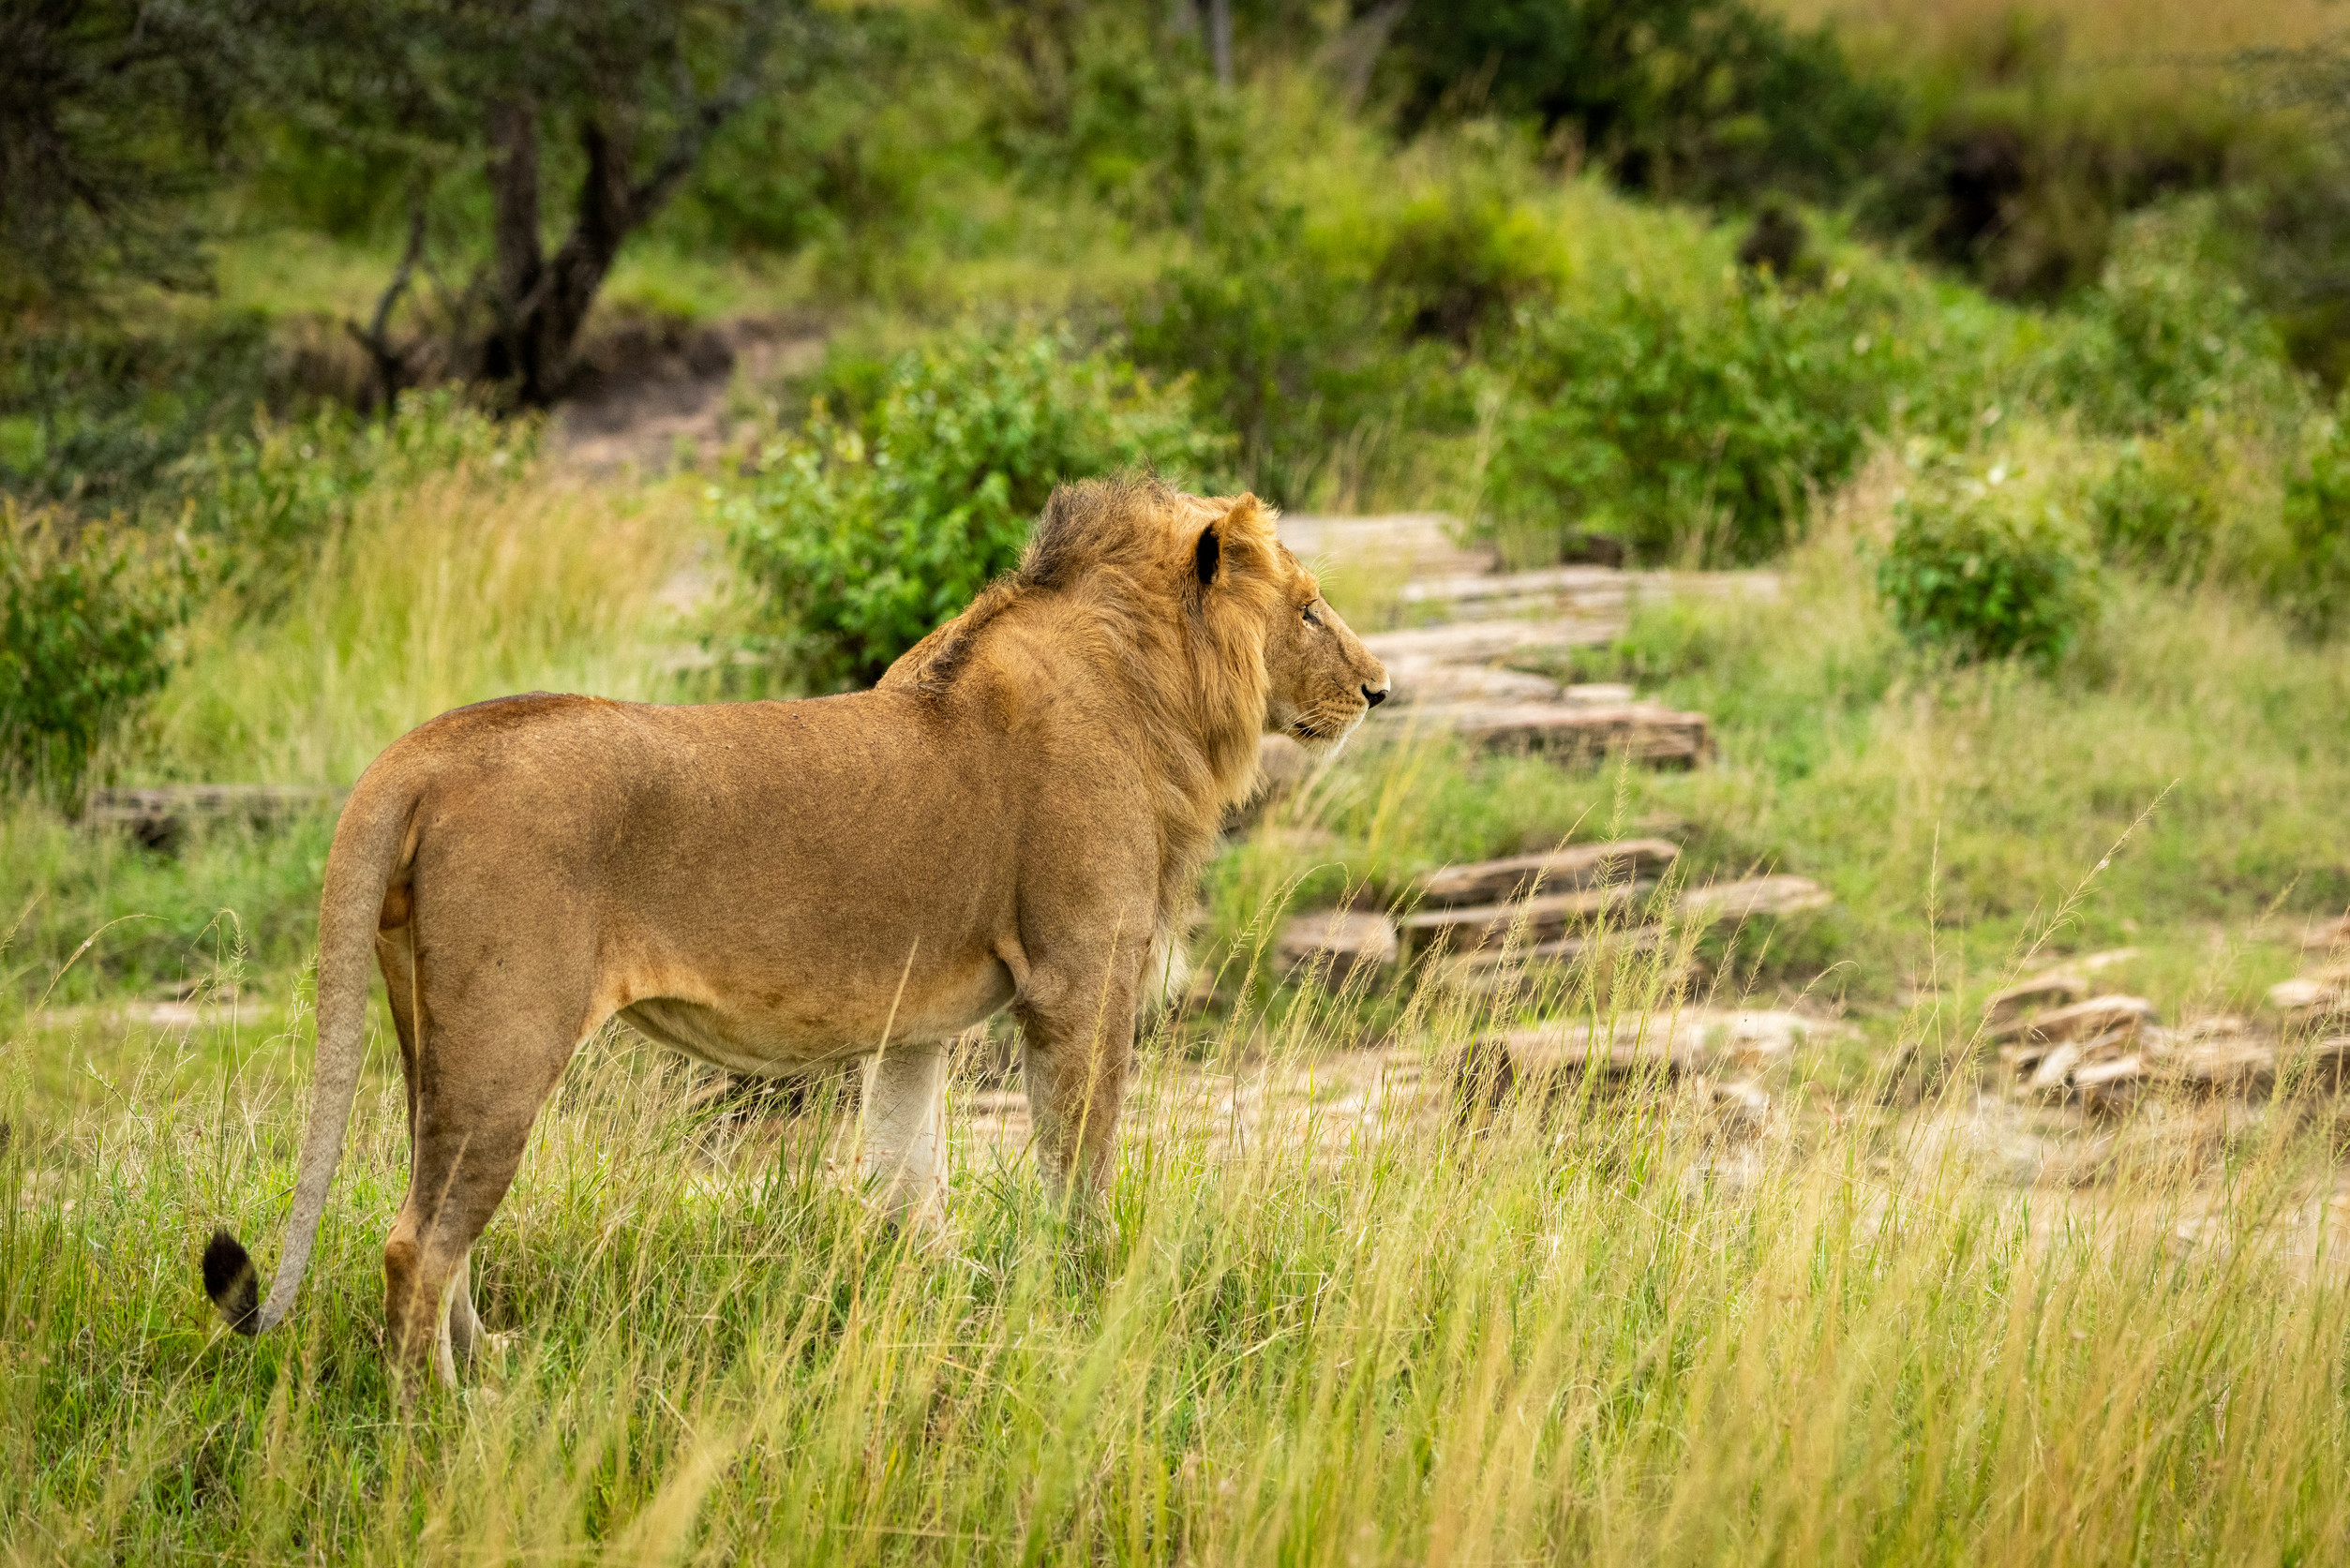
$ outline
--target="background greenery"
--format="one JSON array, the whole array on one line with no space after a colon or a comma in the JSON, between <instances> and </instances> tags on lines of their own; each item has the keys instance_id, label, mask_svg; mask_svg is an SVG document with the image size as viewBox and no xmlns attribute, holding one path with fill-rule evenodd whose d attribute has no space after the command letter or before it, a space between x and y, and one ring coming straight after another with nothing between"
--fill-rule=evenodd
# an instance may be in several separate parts
<instances>
[{"instance_id":1,"label":"background greenery","mask_svg":"<svg viewBox=\"0 0 2350 1568\"><path fill-rule=\"evenodd\" d=\"M1234 0L1235 79L1216 81L1208 6L591 6L482 45L487 7L142 7L92 0L0 22L0 1550L13 1559L519 1554L1132 1561L2315 1556L2344 1529L2330 1474L2345 1440L2329 1119L2188 1108L2088 1138L2081 1193L2001 1189L1921 1130L1971 1104L1978 1003L2027 963L2131 945L2130 984L2168 1017L2259 1010L2309 925L2350 907L2350 430L2343 411L2341 18L2317 0L2155 11L2099 0L1409 5ZM1720 754L1680 775L1474 755L1386 710L1335 769L1211 863L1194 949L1213 992L1152 1038L1152 1068L1332 1070L1361 1039L1400 1032L1436 1069L1487 1021L1272 983L1265 944L1287 906L1400 899L1433 866L1615 833L1671 833L1692 880L1785 870L1825 884L1833 909L1695 953L1697 995L1812 1008L1852 1025L1774 1089L1795 1131L1746 1166L1695 1106L1653 1097L1470 1142L1428 1130L1319 1163L1276 1139L1235 1164L1200 1126L1134 1141L1107 1235L1063 1236L1017 1170L963 1168L947 1241L918 1253L824 1180L820 1118L745 1152L680 1109L687 1081L606 1039L568 1083L482 1262L490 1325L521 1333L496 1390L405 1414L373 1357L373 1250L404 1170L381 1029L367 1113L310 1292L288 1338L225 1347L193 1292L193 1252L214 1218L271 1234L307 1055L304 980L332 811L200 830L168 852L76 820L87 786L185 781L346 786L390 739L449 706L534 687L651 701L809 693L861 682L1010 560L1054 479L1138 462L1306 511L1447 510L1519 566L1593 559L1755 571L1745 593L1643 604L1621 638L1552 667L1710 713ZM625 228L561 375L499 360L515 82L531 80L544 262L591 209L591 131L642 181L711 105L686 173ZM1327 578L1359 629L1410 618L1375 562ZM1655 965L1569 999L1600 1015L1681 993ZM599 456L598 422L635 398L653 439Z\"/></svg>"}]
</instances>

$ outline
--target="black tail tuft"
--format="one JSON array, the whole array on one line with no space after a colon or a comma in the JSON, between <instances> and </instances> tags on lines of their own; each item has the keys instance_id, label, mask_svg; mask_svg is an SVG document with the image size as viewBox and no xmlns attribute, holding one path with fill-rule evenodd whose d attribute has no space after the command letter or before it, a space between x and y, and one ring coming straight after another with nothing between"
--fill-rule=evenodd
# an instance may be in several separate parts
<instances>
[{"instance_id":1,"label":"black tail tuft","mask_svg":"<svg viewBox=\"0 0 2350 1568\"><path fill-rule=\"evenodd\" d=\"M247 1251L226 1229L217 1229L205 1250L202 1263L206 1292L235 1332L249 1337L258 1333L259 1300L258 1278Z\"/></svg>"}]
</instances>

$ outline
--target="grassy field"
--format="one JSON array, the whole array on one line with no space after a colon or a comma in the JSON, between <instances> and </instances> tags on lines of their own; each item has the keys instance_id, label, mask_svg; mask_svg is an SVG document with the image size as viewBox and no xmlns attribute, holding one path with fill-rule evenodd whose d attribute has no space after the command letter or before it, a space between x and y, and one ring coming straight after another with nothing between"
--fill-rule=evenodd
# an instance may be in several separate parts
<instances>
[{"instance_id":1,"label":"grassy field","mask_svg":"<svg viewBox=\"0 0 2350 1568\"><path fill-rule=\"evenodd\" d=\"M2247 1119L2224 1140L2218 1178L2148 1143L2090 1195L2017 1191L1982 1179L1932 1106L1735 1133L1663 1090L1523 1114L1470 1136L1444 1121L1305 1099L1280 1135L1235 1141L1224 1117L1146 1109L1175 1070L1159 1051L1106 1224L1068 1229L1005 1146L963 1134L946 1228L919 1245L892 1232L828 1172L832 1126L822 1114L746 1134L683 1109L684 1071L644 1048L606 1041L574 1069L482 1251L478 1294L505 1349L459 1393L400 1403L375 1351L381 1227L405 1176L397 1080L374 1073L302 1307L290 1327L255 1345L225 1335L192 1284L199 1231L215 1217L266 1234L290 1176L293 1036L213 1042L219 1069L168 1096L169 1050L77 1116L26 1125L21 1080L0 1170L0 1269L7 1317L0 1533L11 1561L2324 1561L2350 1530L2340 1487L2349 1319L2324 1140L2285 1114ZM1204 1043L1211 1070L1269 1076L1317 1041L1310 1023L1267 1057L1236 1030Z\"/></svg>"},{"instance_id":2,"label":"grassy field","mask_svg":"<svg viewBox=\"0 0 2350 1568\"><path fill-rule=\"evenodd\" d=\"M291 1327L255 1345L223 1334L197 1289L195 1253L216 1221L276 1247L308 1053L302 970L327 823L216 835L170 859L16 810L0 843L22 904L7 954L0 1217L0 1547L14 1561L581 1559L1078 1561L2321 1560L2344 1537L2345 1304L2330 1116L2294 1109L2147 1112L2079 1187L2004 1181L1978 1137L1970 1070L1888 1079L1892 1062L1956 1059L1979 995L2020 961L2129 941L2163 1013L2254 1006L2308 913L2340 907L2350 861L2342 733L2350 661L2222 594L2133 589L2108 618L2100 656L2055 680L1921 662L1887 628L1866 566L1901 466L1889 453L1823 511L1773 599L1649 613L1594 666L1716 714L1721 761L1684 776L1471 761L1430 740L1380 732L1212 873L1202 960L1246 967L1277 903L1393 886L1429 864L1676 820L1699 870L1784 869L1820 878L1841 902L1789 952L1705 971L1701 990L1846 1012L1859 1033L1785 1069L1765 1126L1731 1127L1692 1088L1526 1111L1474 1136L1422 1102L1350 1099L1340 1068L1368 1025L1393 1029L1387 1071L1440 1074L1480 1019L1364 997L1228 991L1210 1011L1161 1025L1108 1223L1076 1228L1044 1211L1019 1143L961 1121L951 1219L935 1241L896 1237L835 1176L842 1114L740 1126L688 1103L696 1070L612 1037L576 1065L480 1257L483 1312L510 1344L461 1394L400 1404L377 1356L381 1236L406 1174L385 1031L308 1288ZM512 484L457 473L384 502L269 627L207 626L154 720L184 768L333 780L419 716L491 692L535 686L674 695L676 655L729 601L690 488ZM1303 1083L1241 1138L1192 1091L1216 1075ZM1661 971L1593 995L1602 1012L1680 993Z\"/></svg>"},{"instance_id":3,"label":"grassy field","mask_svg":"<svg viewBox=\"0 0 2350 1568\"><path fill-rule=\"evenodd\" d=\"M216 422L142 480L135 523L215 575L170 636L169 679L100 743L93 780L347 785L392 739L449 707L532 688L666 702L801 690L729 518L774 502L814 385L854 415L908 347L950 357L1061 332L1063 359L1131 356L1145 392L1300 510L1449 509L1517 565L1547 565L1631 485L1673 515L1648 565L1759 564L1741 592L1641 603L1620 636L1547 668L1710 714L1717 753L1683 773L1479 754L1386 706L1337 764L1219 847L1204 880L1188 997L1150 1023L1118 1174L1100 1216L1053 1213L1039 1190L1003 1024L954 1079L950 1212L936 1235L898 1234L853 1185L854 1086L749 1103L616 1025L582 1051L475 1258L475 1297L501 1347L454 1392L396 1393L380 1356L382 1240L408 1177L397 1053L379 1001L352 1141L294 1316L257 1343L226 1333L201 1292L198 1257L217 1224L276 1261L311 1066L311 950L333 811L198 829L169 853L77 824L27 783L0 799L0 1561L943 1562L2331 1562L2350 1541L2350 1187L2343 1098L2294 1077L2258 1099L2150 1091L2120 1115L2028 1100L1982 1038L1984 998L2023 973L2127 947L2102 977L2175 1023L2236 1014L2292 1045L2268 988L2311 965L2303 933L2350 907L2350 638L2304 612L2350 587L2345 414L2210 261L2243 214L2208 190L2103 214L2075 292L2021 305L1881 242L1854 210L1809 209L1802 265L1766 278L1736 257L1753 217L1630 199L1565 144L1476 117L1406 141L1339 98L1323 63L1270 61L1238 92L1131 111L1208 150L1130 159L1124 121L1016 150L1024 79L843 86L842 214L789 248L698 242L691 209L626 251L589 336L710 328L795 345L794 374L742 367L677 461L589 464L553 419L493 424L442 399L391 423L433 457L384 458L358 423ZM1439 865L1635 834L1676 841L1680 883L1789 872L1825 887L1829 907L1569 968L1542 1005L1482 1005L1396 976L1332 990L1276 973L1272 937L1294 910L1399 904ZM2229 97L2212 58L2334 30L2323 0L2220 8L1783 0L1913 86L1963 88L2027 129L2160 149L2167 120L2294 127ZM1904 634L1882 585L1907 517L1993 491L2060 518L2095 601L2058 654L1983 658ZM336 318L367 312L398 235L288 231L257 196L219 246L218 296L138 308L265 321L267 352L339 385L359 372ZM1738 1009L1801 1013L1793 1050L1464 1112L1456 1068L1474 1041L1537 1017L1657 1041ZM1330 598L1364 630L1407 621L1398 573L1372 561L1329 571ZM963 402L925 389L930 426L1075 424L1048 399ZM99 399L85 449L137 453L173 381L138 410ZM1251 449L1240 414L1189 404L1229 358L1272 434ZM1755 452L1744 553L1714 549L1742 520L1714 489L1734 439ZM1540 456L1601 430L1623 462L1537 485ZM1107 55L1085 113L1165 80Z\"/></svg>"}]
</instances>

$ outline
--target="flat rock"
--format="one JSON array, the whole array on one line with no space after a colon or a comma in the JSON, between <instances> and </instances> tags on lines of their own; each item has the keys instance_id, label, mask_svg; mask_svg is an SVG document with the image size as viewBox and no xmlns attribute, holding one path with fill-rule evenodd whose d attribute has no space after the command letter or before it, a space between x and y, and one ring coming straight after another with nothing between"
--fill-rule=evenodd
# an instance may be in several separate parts
<instances>
[{"instance_id":1,"label":"flat rock","mask_svg":"<svg viewBox=\"0 0 2350 1568\"><path fill-rule=\"evenodd\" d=\"M1384 915L1370 912L1327 911L1296 916L1285 923L1276 942L1277 958L1284 971L1316 967L1331 985L1343 984L1361 971L1376 971L1393 965L1400 954L1399 935L1395 923Z\"/></svg>"},{"instance_id":2,"label":"flat rock","mask_svg":"<svg viewBox=\"0 0 2350 1568\"><path fill-rule=\"evenodd\" d=\"M1850 1034L1849 1027L1818 1016L1783 1009L1751 1009L1733 1012L1715 1029L1714 1053L1751 1067L1764 1066L1788 1056L1806 1041Z\"/></svg>"},{"instance_id":3,"label":"flat rock","mask_svg":"<svg viewBox=\"0 0 2350 1568\"><path fill-rule=\"evenodd\" d=\"M2081 1066L2072 1073L2072 1086L2088 1109L2107 1114L2123 1109L2148 1083L2151 1075L2148 1059L2141 1053L2132 1053Z\"/></svg>"},{"instance_id":4,"label":"flat rock","mask_svg":"<svg viewBox=\"0 0 2350 1568\"><path fill-rule=\"evenodd\" d=\"M1398 924L1407 948L1415 952L1444 941L1457 954L1515 941L1521 947L1543 944L1630 906L1654 884L1634 880L1609 887L1595 887L1497 903L1422 911L1406 917Z\"/></svg>"},{"instance_id":5,"label":"flat rock","mask_svg":"<svg viewBox=\"0 0 2350 1568\"><path fill-rule=\"evenodd\" d=\"M1610 706L1574 706L1553 702L1435 705L1421 710L1429 722L1442 724L1487 749L1527 751L1572 760L1594 759L1621 753L1644 763L1691 767L1710 754L1710 724L1704 714L1676 711L1655 704L1639 703Z\"/></svg>"},{"instance_id":6,"label":"flat rock","mask_svg":"<svg viewBox=\"0 0 2350 1568\"><path fill-rule=\"evenodd\" d=\"M1405 604L1433 607L1460 621L1564 611L1622 620L1633 604L1684 598L1776 600L1780 585L1775 574L1757 572L1689 573L1625 570L1601 565L1566 565L1529 571L1499 572L1479 565L1448 574L1419 567L1402 591Z\"/></svg>"},{"instance_id":7,"label":"flat rock","mask_svg":"<svg viewBox=\"0 0 2350 1568\"><path fill-rule=\"evenodd\" d=\"M1488 664L1580 647L1601 646L1611 640L1622 627L1619 620L1553 619L1538 620L1501 620L1423 627L1369 635L1361 639L1369 651L1391 666L1414 663Z\"/></svg>"},{"instance_id":8,"label":"flat rock","mask_svg":"<svg viewBox=\"0 0 2350 1568\"><path fill-rule=\"evenodd\" d=\"M1655 877L1670 867L1680 853L1676 845L1662 839L1639 839L1565 846L1552 851L1444 868L1420 880L1415 889L1425 904L1446 907L1502 901L1534 888L1560 891Z\"/></svg>"},{"instance_id":9,"label":"flat rock","mask_svg":"<svg viewBox=\"0 0 2350 1568\"><path fill-rule=\"evenodd\" d=\"M1538 675L1480 664L1449 663L1427 659L1387 662L1392 703L1404 708L1421 705L1548 703L1562 699L1561 683Z\"/></svg>"},{"instance_id":10,"label":"flat rock","mask_svg":"<svg viewBox=\"0 0 2350 1568\"><path fill-rule=\"evenodd\" d=\"M2333 1094L2350 1086L2350 1035L2343 1035L2283 1047L2278 1053L2276 1077L2285 1088Z\"/></svg>"},{"instance_id":11,"label":"flat rock","mask_svg":"<svg viewBox=\"0 0 2350 1568\"><path fill-rule=\"evenodd\" d=\"M2030 1090L2043 1095L2060 1091L2068 1084L2074 1068L2082 1062L2085 1053L2082 1045L2066 1040L2056 1044L2036 1061L2025 1085Z\"/></svg>"},{"instance_id":12,"label":"flat rock","mask_svg":"<svg viewBox=\"0 0 2350 1568\"><path fill-rule=\"evenodd\" d=\"M1585 962L1598 965L1620 958L1653 951L1663 946L1669 934L1663 926L1611 928L1516 948L1494 945L1446 958L1433 975L1458 993L1472 997L1491 998L1514 995L1537 983L1563 965Z\"/></svg>"},{"instance_id":13,"label":"flat rock","mask_svg":"<svg viewBox=\"0 0 2350 1568\"><path fill-rule=\"evenodd\" d=\"M2013 1023L2023 1016L2043 1008L2070 1004L2089 997L2097 988L2090 976L2135 959L2138 950L2133 947L2089 954L2019 982L1994 994L1985 1004L1985 1021L1994 1029Z\"/></svg>"},{"instance_id":14,"label":"flat rock","mask_svg":"<svg viewBox=\"0 0 2350 1568\"><path fill-rule=\"evenodd\" d=\"M2311 926L2304 931L2301 937L2301 946L2305 951L2323 954L2341 952L2350 955L2350 913L2337 918Z\"/></svg>"},{"instance_id":15,"label":"flat rock","mask_svg":"<svg viewBox=\"0 0 2350 1568\"><path fill-rule=\"evenodd\" d=\"M1675 904L1675 914L1684 925L1703 925L1764 917L1781 917L1832 904L1834 897L1813 880L1794 875L1775 874L1700 887L1684 891Z\"/></svg>"},{"instance_id":16,"label":"flat rock","mask_svg":"<svg viewBox=\"0 0 2350 1568\"><path fill-rule=\"evenodd\" d=\"M2039 1012L2029 1018L2015 1020L1989 1032L1992 1041L2019 1040L2028 1043L2050 1044L2111 1034L2118 1030L2132 1035L2142 1025L2154 1022L2154 1008L2145 998L2109 994Z\"/></svg>"},{"instance_id":17,"label":"flat rock","mask_svg":"<svg viewBox=\"0 0 2350 1568\"><path fill-rule=\"evenodd\" d=\"M1404 586L1400 596L1405 605L1437 606L1453 619L1461 620L1520 617L1534 613L1600 615L1621 619L1637 590L1635 579L1617 568L1585 565L1510 573L1478 573L1421 576Z\"/></svg>"},{"instance_id":18,"label":"flat rock","mask_svg":"<svg viewBox=\"0 0 2350 1568\"><path fill-rule=\"evenodd\" d=\"M2298 1023L2340 1017L2350 1017L2350 968L2336 967L2273 984L2267 994L2269 1006L2291 1016Z\"/></svg>"},{"instance_id":19,"label":"flat rock","mask_svg":"<svg viewBox=\"0 0 2350 1568\"><path fill-rule=\"evenodd\" d=\"M2275 1050L2267 1042L2240 1035L2185 1039L2155 1059L2155 1068L2160 1078L2199 1092L2216 1094L2250 1094L2264 1090L2273 1083L2276 1068Z\"/></svg>"},{"instance_id":20,"label":"flat rock","mask_svg":"<svg viewBox=\"0 0 2350 1568\"><path fill-rule=\"evenodd\" d=\"M138 788L94 788L86 798L82 821L86 827L111 826L124 828L147 847L171 848L196 823L241 820L260 829L306 811L321 809L338 803L350 792L324 786L262 784L181 784Z\"/></svg>"},{"instance_id":21,"label":"flat rock","mask_svg":"<svg viewBox=\"0 0 2350 1568\"><path fill-rule=\"evenodd\" d=\"M1462 525L1445 514L1415 513L1355 516L1294 514L1280 517L1277 530L1283 543L1310 566L1317 562L1344 566L1372 566L1399 570L1410 577L1452 579L1489 573L1497 563L1492 547L1458 544Z\"/></svg>"},{"instance_id":22,"label":"flat rock","mask_svg":"<svg viewBox=\"0 0 2350 1568\"><path fill-rule=\"evenodd\" d=\"M1675 1028L1669 1020L1626 1020L1611 1028L1597 1030L1587 1024L1549 1025L1488 1034L1474 1040L1455 1057L1453 1078L1457 1107L1465 1119L1477 1120L1500 1106L1512 1093L1543 1097L1578 1087L1590 1079L1619 1082L1637 1078L1675 1079L1699 1070L1709 1058L1699 1030Z\"/></svg>"},{"instance_id":23,"label":"flat rock","mask_svg":"<svg viewBox=\"0 0 2350 1568\"><path fill-rule=\"evenodd\" d=\"M2017 1022L2030 1013L2070 1004L2085 998L2091 988L2087 978L2066 971L2056 971L2033 977L1995 993L1986 1003L1984 1016L1988 1024L1995 1028Z\"/></svg>"}]
</instances>

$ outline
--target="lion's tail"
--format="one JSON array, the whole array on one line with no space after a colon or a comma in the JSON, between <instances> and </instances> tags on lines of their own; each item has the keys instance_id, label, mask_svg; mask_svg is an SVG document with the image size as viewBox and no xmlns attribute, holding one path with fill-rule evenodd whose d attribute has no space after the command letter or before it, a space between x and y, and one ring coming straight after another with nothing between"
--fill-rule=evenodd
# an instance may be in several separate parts
<instances>
[{"instance_id":1,"label":"lion's tail","mask_svg":"<svg viewBox=\"0 0 2350 1568\"><path fill-rule=\"evenodd\" d=\"M378 776L396 771L377 766L362 778L341 814L330 852L322 901L317 990L317 1047L309 1116L299 1157L294 1204L285 1246L266 1303L259 1302L257 1273L246 1249L227 1229L217 1230L203 1254L203 1277L209 1296L235 1331L252 1337L277 1325L288 1313L305 1274L344 1142L362 1067L374 939L385 894L414 851L406 840L418 799L414 787Z\"/></svg>"}]
</instances>

